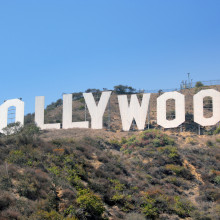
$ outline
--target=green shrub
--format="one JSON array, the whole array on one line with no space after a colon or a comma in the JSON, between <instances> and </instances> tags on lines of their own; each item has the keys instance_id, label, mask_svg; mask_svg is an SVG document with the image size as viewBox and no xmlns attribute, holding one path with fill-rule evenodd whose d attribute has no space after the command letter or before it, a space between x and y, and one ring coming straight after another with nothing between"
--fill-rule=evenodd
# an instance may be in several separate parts
<instances>
[{"instance_id":1,"label":"green shrub","mask_svg":"<svg viewBox=\"0 0 220 220\"><path fill-rule=\"evenodd\" d=\"M219 175L214 178L214 182L218 185L220 185L220 175Z\"/></svg>"},{"instance_id":2,"label":"green shrub","mask_svg":"<svg viewBox=\"0 0 220 220\"><path fill-rule=\"evenodd\" d=\"M10 152L6 160L10 163L15 163L20 165L25 164L26 164L28 160L27 159L23 151L21 150L14 150L10 151Z\"/></svg>"},{"instance_id":3,"label":"green shrub","mask_svg":"<svg viewBox=\"0 0 220 220\"><path fill-rule=\"evenodd\" d=\"M81 105L80 107L79 105L79 110L84 110L85 109L85 105Z\"/></svg>"},{"instance_id":4,"label":"green shrub","mask_svg":"<svg viewBox=\"0 0 220 220\"><path fill-rule=\"evenodd\" d=\"M195 209L192 204L188 201L184 199L179 197L180 196L175 196L174 198L175 202L174 207L173 206L175 212L177 212L175 213L181 217L190 217L192 211Z\"/></svg>"},{"instance_id":5,"label":"green shrub","mask_svg":"<svg viewBox=\"0 0 220 220\"><path fill-rule=\"evenodd\" d=\"M161 141L157 138L153 140L153 146L156 147L160 147L161 145Z\"/></svg>"},{"instance_id":6,"label":"green shrub","mask_svg":"<svg viewBox=\"0 0 220 220\"><path fill-rule=\"evenodd\" d=\"M164 153L162 154L166 154L169 158L174 159L179 159L180 155L179 156L178 151L176 147L172 146L168 146L164 147L158 148L158 151Z\"/></svg>"},{"instance_id":7,"label":"green shrub","mask_svg":"<svg viewBox=\"0 0 220 220\"><path fill-rule=\"evenodd\" d=\"M114 92L117 94L132 94L136 92L136 89L135 89L130 86L120 85L116 85L118 86L114 86Z\"/></svg>"},{"instance_id":8,"label":"green shrub","mask_svg":"<svg viewBox=\"0 0 220 220\"><path fill-rule=\"evenodd\" d=\"M171 171L177 175L178 176L180 176L184 178L189 180L193 178L193 176L190 172L190 171L183 167L178 165L171 164L167 164L166 167L166 169Z\"/></svg>"},{"instance_id":9,"label":"green shrub","mask_svg":"<svg viewBox=\"0 0 220 220\"><path fill-rule=\"evenodd\" d=\"M215 146L214 145L214 144L211 140L207 140L206 145L206 146L211 147Z\"/></svg>"},{"instance_id":10,"label":"green shrub","mask_svg":"<svg viewBox=\"0 0 220 220\"><path fill-rule=\"evenodd\" d=\"M220 138L216 138L216 142L219 143L220 143Z\"/></svg>"},{"instance_id":11,"label":"green shrub","mask_svg":"<svg viewBox=\"0 0 220 220\"><path fill-rule=\"evenodd\" d=\"M0 195L0 211L1 211L9 207L10 203L12 203L12 199L9 195L8 193L4 193Z\"/></svg>"},{"instance_id":12,"label":"green shrub","mask_svg":"<svg viewBox=\"0 0 220 220\"><path fill-rule=\"evenodd\" d=\"M177 186L180 186L181 185L180 182L177 177L175 177L171 176L171 177L166 178L166 181L173 184Z\"/></svg>"},{"instance_id":13,"label":"green shrub","mask_svg":"<svg viewBox=\"0 0 220 220\"><path fill-rule=\"evenodd\" d=\"M77 187L81 187L82 186L81 179L78 175L77 172L77 170L71 169L66 171L68 172L68 176L66 178L71 184L72 185Z\"/></svg>"},{"instance_id":14,"label":"green shrub","mask_svg":"<svg viewBox=\"0 0 220 220\"><path fill-rule=\"evenodd\" d=\"M0 179L0 188L4 190L8 190L12 187L12 183L11 179L7 176L1 176Z\"/></svg>"},{"instance_id":15,"label":"green shrub","mask_svg":"<svg viewBox=\"0 0 220 220\"><path fill-rule=\"evenodd\" d=\"M77 197L76 201L79 205L82 208L89 214L93 216L100 216L105 210L104 206L100 197L91 192L89 189L79 189L78 193L78 197Z\"/></svg>"},{"instance_id":16,"label":"green shrub","mask_svg":"<svg viewBox=\"0 0 220 220\"><path fill-rule=\"evenodd\" d=\"M62 105L63 101L62 99L59 99L55 102L53 102L46 107L46 110L49 111L54 109L57 108L57 107Z\"/></svg>"},{"instance_id":17,"label":"green shrub","mask_svg":"<svg viewBox=\"0 0 220 220\"><path fill-rule=\"evenodd\" d=\"M116 139L111 139L110 141L109 139L109 144L113 146L115 148L120 149L121 145L121 143Z\"/></svg>"},{"instance_id":18,"label":"green shrub","mask_svg":"<svg viewBox=\"0 0 220 220\"><path fill-rule=\"evenodd\" d=\"M144 215L149 218L154 218L158 216L159 214L158 210L156 206L156 200L150 197L148 193L145 193L144 197L142 197L143 202L141 206L141 210Z\"/></svg>"},{"instance_id":19,"label":"green shrub","mask_svg":"<svg viewBox=\"0 0 220 220\"><path fill-rule=\"evenodd\" d=\"M51 166L53 167L48 168L49 171L56 176L60 175L61 170L60 169L60 168L56 166Z\"/></svg>"},{"instance_id":20,"label":"green shrub","mask_svg":"<svg viewBox=\"0 0 220 220\"><path fill-rule=\"evenodd\" d=\"M216 129L214 132L214 134L219 134L220 132L220 126L217 128Z\"/></svg>"},{"instance_id":21,"label":"green shrub","mask_svg":"<svg viewBox=\"0 0 220 220\"><path fill-rule=\"evenodd\" d=\"M67 216L75 217L76 220L75 214L76 216L76 210L73 205L71 205L66 209L64 211L64 215Z\"/></svg>"},{"instance_id":22,"label":"green shrub","mask_svg":"<svg viewBox=\"0 0 220 220\"><path fill-rule=\"evenodd\" d=\"M209 88L207 87L209 86L205 86L201 81L198 81L195 86L195 93L196 93L202 90L203 89Z\"/></svg>"},{"instance_id":23,"label":"green shrub","mask_svg":"<svg viewBox=\"0 0 220 220\"><path fill-rule=\"evenodd\" d=\"M162 134L160 131L156 130L148 130L141 133L141 134L137 136L133 136L122 142L124 142L121 148L122 151L128 153L130 153L135 150L138 150L142 148L147 148L149 149L153 147L154 148L162 147L165 146L169 145L172 146L175 144L174 140L166 135Z\"/></svg>"},{"instance_id":24,"label":"green shrub","mask_svg":"<svg viewBox=\"0 0 220 220\"><path fill-rule=\"evenodd\" d=\"M24 179L20 181L17 187L17 191L21 197L22 196L23 196L29 199L34 200L38 197L38 190L35 183L31 182L31 180L25 179Z\"/></svg>"},{"instance_id":25,"label":"green shrub","mask_svg":"<svg viewBox=\"0 0 220 220\"><path fill-rule=\"evenodd\" d=\"M175 145L175 141L173 139L166 135L164 135L163 134L162 139L163 146L170 145L172 146Z\"/></svg>"},{"instance_id":26,"label":"green shrub","mask_svg":"<svg viewBox=\"0 0 220 220\"><path fill-rule=\"evenodd\" d=\"M7 125L8 126L2 129L2 130L5 135L11 135L16 134L20 132L22 128L22 126L20 122L14 122L16 123L11 123Z\"/></svg>"},{"instance_id":27,"label":"green shrub","mask_svg":"<svg viewBox=\"0 0 220 220\"><path fill-rule=\"evenodd\" d=\"M112 188L117 191L123 191L125 189L125 185L120 183L120 181L116 179L109 179L110 183L112 184Z\"/></svg>"},{"instance_id":28,"label":"green shrub","mask_svg":"<svg viewBox=\"0 0 220 220\"><path fill-rule=\"evenodd\" d=\"M29 124L25 125L22 129L22 134L29 136L31 136L39 134L40 130L40 129L37 125L33 123L34 124Z\"/></svg>"},{"instance_id":29,"label":"green shrub","mask_svg":"<svg viewBox=\"0 0 220 220\"><path fill-rule=\"evenodd\" d=\"M116 203L120 204L124 206L124 211L128 211L129 209L129 207L131 207L129 203L131 199L131 197L130 195L126 195L124 192L125 189L126 191L126 188L124 184L120 183L120 181L116 179L109 179L111 185L112 193L111 200Z\"/></svg>"},{"instance_id":30,"label":"green shrub","mask_svg":"<svg viewBox=\"0 0 220 220\"><path fill-rule=\"evenodd\" d=\"M51 210L50 212L42 210L37 211L34 215L33 214L34 219L39 220L64 220L65 218L60 214L54 210Z\"/></svg>"},{"instance_id":31,"label":"green shrub","mask_svg":"<svg viewBox=\"0 0 220 220\"><path fill-rule=\"evenodd\" d=\"M204 85L201 81L197 81L195 85L196 88L203 87Z\"/></svg>"}]
</instances>

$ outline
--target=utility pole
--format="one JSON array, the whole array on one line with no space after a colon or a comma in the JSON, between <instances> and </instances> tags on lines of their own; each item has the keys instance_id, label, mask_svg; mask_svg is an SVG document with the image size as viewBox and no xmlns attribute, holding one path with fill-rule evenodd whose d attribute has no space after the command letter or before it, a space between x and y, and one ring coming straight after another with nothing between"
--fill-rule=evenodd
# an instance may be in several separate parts
<instances>
[{"instance_id":1,"label":"utility pole","mask_svg":"<svg viewBox=\"0 0 220 220\"><path fill-rule=\"evenodd\" d=\"M187 73L188 77L188 88L192 88L192 79L190 79L190 73Z\"/></svg>"}]
</instances>

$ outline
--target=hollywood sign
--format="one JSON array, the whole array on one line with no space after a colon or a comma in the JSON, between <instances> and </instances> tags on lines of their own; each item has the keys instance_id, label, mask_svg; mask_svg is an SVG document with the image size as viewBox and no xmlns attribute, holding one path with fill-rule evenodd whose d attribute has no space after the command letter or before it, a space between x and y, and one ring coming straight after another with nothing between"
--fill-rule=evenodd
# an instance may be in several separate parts
<instances>
[{"instance_id":1,"label":"hollywood sign","mask_svg":"<svg viewBox=\"0 0 220 220\"><path fill-rule=\"evenodd\" d=\"M175 91L173 92L168 92L163 94L157 98L157 124L165 128L174 128L180 126L185 120L185 96L182 94ZM208 90L203 90L194 95L193 100L194 122L202 126L210 126L214 125L220 121L220 92L213 89L206 89ZM136 94L131 95L130 103L128 102L127 95L118 95L118 100L122 124L122 129L125 131L129 131L133 120L135 119L138 130L143 130L145 126L151 94L147 93L143 94L141 104L139 102ZM91 129L103 129L103 116L111 95L111 91L106 91L101 93L101 97L97 105L92 93L83 93L83 95L91 117ZM7 127L8 108L13 106L16 107L15 122L19 122L22 126L24 123L24 102L19 99L12 99L4 102L0 107L0 132L3 132L3 128ZM63 106L62 129L77 128L89 128L89 121L72 122L72 94L63 94ZM45 96L37 96L35 99L35 123L42 129L61 129L61 123L45 124L44 121L44 116ZM203 104L204 97L212 97L213 112L212 116L208 118L204 117ZM175 100L175 119L171 120L167 120L166 113L166 102L170 99Z\"/></svg>"}]
</instances>

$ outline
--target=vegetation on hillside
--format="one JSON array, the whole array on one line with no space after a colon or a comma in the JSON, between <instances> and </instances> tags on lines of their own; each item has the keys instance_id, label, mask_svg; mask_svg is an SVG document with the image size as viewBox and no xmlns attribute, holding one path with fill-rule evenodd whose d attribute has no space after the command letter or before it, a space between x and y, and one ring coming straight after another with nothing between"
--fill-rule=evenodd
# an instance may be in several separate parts
<instances>
[{"instance_id":1,"label":"vegetation on hillside","mask_svg":"<svg viewBox=\"0 0 220 220\"><path fill-rule=\"evenodd\" d=\"M43 141L39 136L40 130L35 125L27 125L15 135L0 136L0 201L1 219L106 219L170 219L174 218L215 219L219 216L220 200L220 162L219 139L207 141L202 148L192 137L181 142L177 141L175 137L170 137L157 130L150 130L142 132L131 137L108 141L100 138L93 138L88 137L78 140L71 138L58 138L48 142Z\"/></svg>"}]
</instances>

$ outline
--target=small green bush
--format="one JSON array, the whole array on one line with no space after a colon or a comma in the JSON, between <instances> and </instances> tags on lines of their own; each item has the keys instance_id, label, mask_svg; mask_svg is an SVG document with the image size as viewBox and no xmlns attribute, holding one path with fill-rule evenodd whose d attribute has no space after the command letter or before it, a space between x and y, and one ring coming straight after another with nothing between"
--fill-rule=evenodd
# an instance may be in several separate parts
<instances>
[{"instance_id":1,"label":"small green bush","mask_svg":"<svg viewBox=\"0 0 220 220\"><path fill-rule=\"evenodd\" d=\"M12 150L11 152L10 150L9 156L8 154L7 160L10 164L11 163L20 164L18 165L26 164L28 160L27 159L27 158L22 150Z\"/></svg>"},{"instance_id":2,"label":"small green bush","mask_svg":"<svg viewBox=\"0 0 220 220\"><path fill-rule=\"evenodd\" d=\"M160 147L161 145L161 143L159 139L157 138L153 140L153 146L156 147Z\"/></svg>"},{"instance_id":3,"label":"small green bush","mask_svg":"<svg viewBox=\"0 0 220 220\"><path fill-rule=\"evenodd\" d=\"M27 179L24 179L20 181L17 187L17 191L21 197L22 196L23 196L29 199L34 200L38 197L38 190L35 184L36 183L34 183Z\"/></svg>"},{"instance_id":4,"label":"small green bush","mask_svg":"<svg viewBox=\"0 0 220 220\"><path fill-rule=\"evenodd\" d=\"M214 145L214 144L211 140L207 140L206 145L206 146L211 147L215 146Z\"/></svg>"},{"instance_id":5,"label":"small green bush","mask_svg":"<svg viewBox=\"0 0 220 220\"><path fill-rule=\"evenodd\" d=\"M126 186L119 181L120 180L114 179L109 179L111 185L111 189L112 193L111 200L112 201L115 203L123 205L123 208L121 208L125 211L129 211L127 210L132 209L131 207L132 205L130 204L131 198L131 196L127 194L124 193L124 190L126 190Z\"/></svg>"},{"instance_id":6,"label":"small green bush","mask_svg":"<svg viewBox=\"0 0 220 220\"><path fill-rule=\"evenodd\" d=\"M8 190L12 187L12 183L10 178L7 176L1 176L0 179L0 188L4 190Z\"/></svg>"},{"instance_id":7,"label":"small green bush","mask_svg":"<svg viewBox=\"0 0 220 220\"><path fill-rule=\"evenodd\" d=\"M34 124L29 124L25 125L22 129L22 134L29 136L31 136L39 134L40 130L40 129L37 125L33 123Z\"/></svg>"},{"instance_id":8,"label":"small green bush","mask_svg":"<svg viewBox=\"0 0 220 220\"><path fill-rule=\"evenodd\" d=\"M64 211L64 215L67 216L71 216L73 219L73 216L76 220L75 214L76 216L76 210L73 205L71 205L66 209Z\"/></svg>"},{"instance_id":9,"label":"small green bush","mask_svg":"<svg viewBox=\"0 0 220 220\"><path fill-rule=\"evenodd\" d=\"M8 195L10 194L4 193L0 195L0 211L1 211L9 207L10 203L12 203L12 198Z\"/></svg>"},{"instance_id":10,"label":"small green bush","mask_svg":"<svg viewBox=\"0 0 220 220\"><path fill-rule=\"evenodd\" d=\"M159 148L158 147L158 151L164 153L162 154L166 154L169 158L174 159L179 159L180 157L180 155L178 153L177 147L171 146L167 146Z\"/></svg>"},{"instance_id":11,"label":"small green bush","mask_svg":"<svg viewBox=\"0 0 220 220\"><path fill-rule=\"evenodd\" d=\"M178 216L179 215L181 217L190 217L191 214L194 209L193 205L188 201L185 199L178 197L180 196L175 196L174 199L175 201L174 210Z\"/></svg>"},{"instance_id":12,"label":"small green bush","mask_svg":"<svg viewBox=\"0 0 220 220\"><path fill-rule=\"evenodd\" d=\"M78 197L77 197L76 201L79 205L82 208L89 214L93 216L100 216L105 210L104 206L100 197L91 192L89 189L79 189L78 193Z\"/></svg>"},{"instance_id":13,"label":"small green bush","mask_svg":"<svg viewBox=\"0 0 220 220\"><path fill-rule=\"evenodd\" d=\"M220 175L219 175L214 178L214 182L218 185L220 185Z\"/></svg>"},{"instance_id":14,"label":"small green bush","mask_svg":"<svg viewBox=\"0 0 220 220\"><path fill-rule=\"evenodd\" d=\"M20 132L22 128L22 126L20 122L14 122L16 123L11 123L7 125L8 126L2 129L2 130L5 135L11 135L16 134Z\"/></svg>"},{"instance_id":15,"label":"small green bush","mask_svg":"<svg viewBox=\"0 0 220 220\"><path fill-rule=\"evenodd\" d=\"M126 153L130 153L135 150L142 149L140 148L145 148L149 149L152 148L156 148L166 146L168 145L173 146L175 145L175 141L171 138L157 130L148 130L141 133L141 134L137 136L133 136L129 138L125 141L124 142L121 148L122 151Z\"/></svg>"},{"instance_id":16,"label":"small green bush","mask_svg":"<svg viewBox=\"0 0 220 220\"><path fill-rule=\"evenodd\" d=\"M220 127L216 128L216 130L214 132L214 134L219 134L220 132Z\"/></svg>"},{"instance_id":17,"label":"small green bush","mask_svg":"<svg viewBox=\"0 0 220 220\"><path fill-rule=\"evenodd\" d=\"M51 166L53 167L48 168L49 171L56 176L60 175L61 170L60 169L60 168L56 166Z\"/></svg>"},{"instance_id":18,"label":"small green bush","mask_svg":"<svg viewBox=\"0 0 220 220\"><path fill-rule=\"evenodd\" d=\"M65 218L60 214L54 210L48 211L40 210L38 211L33 215L33 219L40 220L64 220Z\"/></svg>"},{"instance_id":19,"label":"small green bush","mask_svg":"<svg viewBox=\"0 0 220 220\"><path fill-rule=\"evenodd\" d=\"M121 143L116 139L111 139L110 141L109 139L109 144L113 146L114 148L119 149L120 149L121 145Z\"/></svg>"},{"instance_id":20,"label":"small green bush","mask_svg":"<svg viewBox=\"0 0 220 220\"><path fill-rule=\"evenodd\" d=\"M79 105L79 110L84 110L85 109L85 105L81 105L80 107Z\"/></svg>"},{"instance_id":21,"label":"small green bush","mask_svg":"<svg viewBox=\"0 0 220 220\"><path fill-rule=\"evenodd\" d=\"M159 214L158 210L156 206L156 200L152 198L147 194L149 193L146 193L142 199L143 200L143 204L141 206L141 210L144 215L149 218L154 218L158 216Z\"/></svg>"},{"instance_id":22,"label":"small green bush","mask_svg":"<svg viewBox=\"0 0 220 220\"><path fill-rule=\"evenodd\" d=\"M176 175L184 178L190 180L194 177L193 176L190 172L190 171L183 167L178 165L171 164L167 164L166 167L166 169L171 171L176 174Z\"/></svg>"},{"instance_id":23,"label":"small green bush","mask_svg":"<svg viewBox=\"0 0 220 220\"><path fill-rule=\"evenodd\" d=\"M196 88L203 87L204 85L201 81L197 81L195 85Z\"/></svg>"},{"instance_id":24,"label":"small green bush","mask_svg":"<svg viewBox=\"0 0 220 220\"><path fill-rule=\"evenodd\" d=\"M220 138L216 138L216 142L219 143L220 143Z\"/></svg>"}]
</instances>

